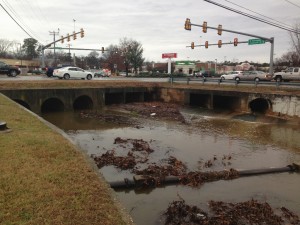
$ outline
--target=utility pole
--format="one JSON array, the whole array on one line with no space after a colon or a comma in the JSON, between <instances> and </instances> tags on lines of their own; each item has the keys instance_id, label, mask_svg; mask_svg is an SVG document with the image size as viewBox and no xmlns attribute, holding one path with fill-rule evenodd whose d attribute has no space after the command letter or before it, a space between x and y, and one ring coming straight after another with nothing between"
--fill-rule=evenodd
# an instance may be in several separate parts
<instances>
[{"instance_id":1,"label":"utility pole","mask_svg":"<svg viewBox=\"0 0 300 225\"><path fill-rule=\"evenodd\" d=\"M56 41L55 37L57 36L55 35L59 35L59 30L60 32L59 27L57 32L53 31L51 32L50 30L49 33L51 35L53 35L54 51L54 64L56 67L56 50L55 52L56 48L55 45Z\"/></svg>"},{"instance_id":2,"label":"utility pole","mask_svg":"<svg viewBox=\"0 0 300 225\"><path fill-rule=\"evenodd\" d=\"M69 58L69 63L71 66L71 57L70 48L71 44L67 44L67 45L69 52L68 54Z\"/></svg>"}]
</instances>

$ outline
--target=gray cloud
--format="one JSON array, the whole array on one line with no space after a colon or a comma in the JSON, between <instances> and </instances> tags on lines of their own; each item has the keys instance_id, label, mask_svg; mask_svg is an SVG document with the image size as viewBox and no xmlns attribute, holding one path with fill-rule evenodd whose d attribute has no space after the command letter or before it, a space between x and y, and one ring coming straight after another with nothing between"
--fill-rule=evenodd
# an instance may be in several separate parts
<instances>
[{"instance_id":1,"label":"gray cloud","mask_svg":"<svg viewBox=\"0 0 300 225\"><path fill-rule=\"evenodd\" d=\"M240 61L246 60L268 62L270 55L270 44L256 46L240 45L238 47L224 46L220 49L216 46L212 46L207 49L198 47L193 50L185 47L193 41L197 44L202 44L207 40L211 43L216 43L220 39L224 42L232 41L236 36L241 40L247 40L251 38L224 32L220 38L213 29L204 34L200 28L192 27L192 31L184 31L184 20L189 17L193 23L200 24L205 20L209 26L217 27L220 23L225 28L260 35L264 37L275 37L275 57L279 57L290 48L288 32L279 29L245 17L200 0L196 1L186 0L181 1L161 0L122 0L98 1L92 0L82 1L74 0L60 1L56 0L48 1L38 1L28 0L26 5L20 1L10 1L10 6L18 13L21 23L27 25L42 43L50 42L53 37L49 35L49 31L60 29L60 34L65 35L74 31L73 19L76 19L75 28L78 32L80 28L85 28L85 38L70 42L73 47L96 48L106 47L112 44L118 44L120 39L126 37L134 39L141 43L144 48L144 57L149 60L162 61L161 54L168 52L177 52L179 60L191 59L204 61L218 59L218 61L238 59ZM300 9L284 1L264 0L263 2L258 0L249 1L237 0L230 1L267 16L283 22L292 26L297 22ZM9 17L2 9L0 20L2 24L6 24L1 33L1 38L23 41L23 39L28 37ZM224 0L218 0L218 2L235 8L237 7ZM87 54L82 51L75 54ZM3 4L6 9L8 6Z\"/></svg>"}]
</instances>

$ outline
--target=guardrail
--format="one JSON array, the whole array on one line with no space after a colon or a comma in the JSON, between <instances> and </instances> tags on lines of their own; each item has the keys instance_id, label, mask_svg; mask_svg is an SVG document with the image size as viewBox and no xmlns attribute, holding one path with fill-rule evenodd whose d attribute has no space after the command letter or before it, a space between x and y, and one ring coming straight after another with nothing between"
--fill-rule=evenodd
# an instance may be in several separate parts
<instances>
[{"instance_id":1,"label":"guardrail","mask_svg":"<svg viewBox=\"0 0 300 225\"><path fill-rule=\"evenodd\" d=\"M192 77L172 77L172 75L169 79L170 84L171 83L177 83L175 82L185 83L188 85L191 83L202 83L203 85L206 83L214 83L220 85L225 84L238 86L239 85L253 85L256 87L260 85L275 86L278 88L281 86L288 86L298 88L300 88L300 82L290 82L270 81L250 81L238 80L240 81L232 80L223 80L219 78L203 77L198 78Z\"/></svg>"}]
</instances>

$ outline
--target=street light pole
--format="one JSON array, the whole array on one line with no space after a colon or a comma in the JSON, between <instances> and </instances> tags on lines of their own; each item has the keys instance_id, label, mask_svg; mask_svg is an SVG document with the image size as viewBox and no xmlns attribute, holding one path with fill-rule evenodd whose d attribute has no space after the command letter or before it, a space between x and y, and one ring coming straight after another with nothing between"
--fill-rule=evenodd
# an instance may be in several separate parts
<instances>
[{"instance_id":1,"label":"street light pole","mask_svg":"<svg viewBox=\"0 0 300 225\"><path fill-rule=\"evenodd\" d=\"M22 56L21 43L17 43L20 45L19 50L19 55L21 62L21 67L22 65Z\"/></svg>"},{"instance_id":2,"label":"street light pole","mask_svg":"<svg viewBox=\"0 0 300 225\"><path fill-rule=\"evenodd\" d=\"M52 32L49 31L50 35L53 35L54 45L54 63L56 67L56 55L55 48L56 50L55 43L56 43L55 38L56 35L59 35L59 30L60 32L59 27L57 32L54 31Z\"/></svg>"},{"instance_id":3,"label":"street light pole","mask_svg":"<svg viewBox=\"0 0 300 225\"><path fill-rule=\"evenodd\" d=\"M215 59L215 76L217 72L217 59Z\"/></svg>"}]
</instances>

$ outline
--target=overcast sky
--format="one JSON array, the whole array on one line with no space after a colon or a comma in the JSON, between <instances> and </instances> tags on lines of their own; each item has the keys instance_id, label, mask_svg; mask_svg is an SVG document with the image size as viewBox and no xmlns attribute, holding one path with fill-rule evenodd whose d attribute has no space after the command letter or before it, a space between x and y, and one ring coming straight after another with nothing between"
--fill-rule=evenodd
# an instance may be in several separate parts
<instances>
[{"instance_id":1,"label":"overcast sky","mask_svg":"<svg viewBox=\"0 0 300 225\"><path fill-rule=\"evenodd\" d=\"M205 42L216 43L220 39L224 42L232 42L235 37L242 41L247 41L250 37L223 32L222 36L217 35L217 31L209 30L205 35L200 27L193 26L191 31L185 31L184 26L185 19L190 17L192 24L202 24L205 20L211 28L222 24L223 28L257 35L268 38L275 37L275 58L279 57L284 53L291 49L290 37L287 31L259 22L201 0L194 1L188 0L114 0L107 1L99 0L53 0L49 1L27 0L0 0L1 4L27 32L40 42L46 44L53 41L53 36L48 32L61 30L59 36L74 32L74 26L77 33L82 27L85 31L85 37L70 41L71 47L100 49L113 44L117 45L122 37L131 38L142 44L144 51L144 56L147 61L163 62L167 60L162 58L162 53L178 53L178 60L223 61L236 61L241 62L246 60L256 62L270 62L270 43L259 45L240 44L236 48L232 45L225 45L220 48L211 45L207 50L203 47L197 47L193 50L186 47L194 41L196 46ZM256 16L263 17L236 5L241 6L258 13L291 26L299 23L300 7L300 0L254 0L250 1L240 0L213 0L219 3ZM1 7L0 9L1 30L0 39L16 40L22 44L24 39L29 37L10 17ZM76 51L76 56L85 55L90 52ZM67 43L60 43L56 46L66 47Z\"/></svg>"}]
</instances>

